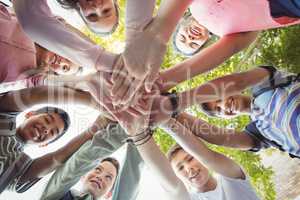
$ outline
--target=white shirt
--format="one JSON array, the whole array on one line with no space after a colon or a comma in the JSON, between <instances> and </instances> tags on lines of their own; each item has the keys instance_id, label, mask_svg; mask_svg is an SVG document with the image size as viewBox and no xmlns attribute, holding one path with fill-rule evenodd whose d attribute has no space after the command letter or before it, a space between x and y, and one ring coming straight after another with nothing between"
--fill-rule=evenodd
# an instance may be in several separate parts
<instances>
[{"instance_id":1,"label":"white shirt","mask_svg":"<svg viewBox=\"0 0 300 200\"><path fill-rule=\"evenodd\" d=\"M217 177L217 186L215 190L210 191L202 193L191 191L190 194L191 200L243 200L259 200L259 198L252 187L248 179L244 180L240 179L234 179L222 176Z\"/></svg>"},{"instance_id":2,"label":"white shirt","mask_svg":"<svg viewBox=\"0 0 300 200\"><path fill-rule=\"evenodd\" d=\"M82 66L95 68L98 70L110 70L113 65L117 55L108 52L98 45L81 37L69 29L53 15L47 3L47 0L14 0L14 8L20 23L27 34L37 43L53 52L54 52ZM152 18L153 9L155 5L155 0L128 0L126 8L126 28L127 40L135 35L135 32L141 30Z\"/></svg>"}]
</instances>

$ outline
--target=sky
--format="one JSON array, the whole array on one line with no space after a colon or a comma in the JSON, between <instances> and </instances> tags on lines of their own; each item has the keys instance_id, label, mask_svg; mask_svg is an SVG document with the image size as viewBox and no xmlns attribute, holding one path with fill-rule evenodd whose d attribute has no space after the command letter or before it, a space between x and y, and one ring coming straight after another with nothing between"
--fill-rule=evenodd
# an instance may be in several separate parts
<instances>
[{"instance_id":1,"label":"sky","mask_svg":"<svg viewBox=\"0 0 300 200\"><path fill-rule=\"evenodd\" d=\"M77 105L72 105L58 105L67 111L71 118L71 123L72 125L68 131L61 139L50 145L46 147L31 147L29 146L25 148L25 152L33 158L38 157L50 152L54 151L68 142L72 138L83 131L97 118L98 112L88 107ZM153 200L153 196L154 194L156 199L165 199L167 198L165 194L156 179L147 168L143 173L143 176L140 190L140 196L137 200ZM50 176L50 175L45 177L30 189L26 192L22 194L18 194L11 192L3 192L0 197L0 200L22 200L27 199L34 200L38 200L41 193ZM49 5L54 13L59 15L66 19L69 23L76 27L80 28L82 22L78 21L78 17L75 12L65 10L59 7L55 1L56 0L48 0ZM24 116L22 115L18 117L18 123L22 122ZM8 4L9 4L9 0L0 0ZM121 153L116 153L116 158L120 157ZM42 105L33 108L34 110Z\"/></svg>"}]
</instances>

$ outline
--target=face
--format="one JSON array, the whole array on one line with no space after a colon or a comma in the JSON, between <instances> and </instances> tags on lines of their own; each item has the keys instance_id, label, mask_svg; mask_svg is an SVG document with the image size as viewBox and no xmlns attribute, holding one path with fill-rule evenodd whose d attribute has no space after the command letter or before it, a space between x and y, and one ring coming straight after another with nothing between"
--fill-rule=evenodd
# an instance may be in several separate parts
<instances>
[{"instance_id":1,"label":"face","mask_svg":"<svg viewBox=\"0 0 300 200\"><path fill-rule=\"evenodd\" d=\"M88 173L88 174L83 177L83 183L84 191L88 192L94 196L96 198L102 197L108 193L112 188L114 184L117 175L117 171L115 167L111 162L105 161L100 164L100 165L89 172Z\"/></svg>"},{"instance_id":2,"label":"face","mask_svg":"<svg viewBox=\"0 0 300 200\"><path fill-rule=\"evenodd\" d=\"M50 70L57 73L57 74L64 75L69 75L77 73L79 69L79 66L73 63L67 59L60 56L52 52L48 51L47 51L43 57L43 62L48 66Z\"/></svg>"},{"instance_id":3,"label":"face","mask_svg":"<svg viewBox=\"0 0 300 200\"><path fill-rule=\"evenodd\" d=\"M242 95L236 95L227 98L224 100L220 100L213 102L211 102L207 103L208 109L212 111L216 116L224 118L231 118L241 114L241 112L244 108L245 107L245 103L244 103L247 97Z\"/></svg>"},{"instance_id":4,"label":"face","mask_svg":"<svg viewBox=\"0 0 300 200\"><path fill-rule=\"evenodd\" d=\"M192 17L190 17L187 22L181 25L176 35L175 40L176 45L179 50L186 53L187 54L192 54L196 52L209 38L209 32L205 27L201 25Z\"/></svg>"},{"instance_id":5,"label":"face","mask_svg":"<svg viewBox=\"0 0 300 200\"><path fill-rule=\"evenodd\" d=\"M27 118L22 124L20 127L20 132L19 132L21 136L27 143L44 144L48 142L56 137L60 134L61 134L64 128L64 123L60 116L61 115L59 115L55 113L46 113L44 114L33 114L28 117L27 115Z\"/></svg>"},{"instance_id":6,"label":"face","mask_svg":"<svg viewBox=\"0 0 300 200\"><path fill-rule=\"evenodd\" d=\"M180 180L184 182L186 186L195 188L199 189L203 187L208 183L210 176L208 169L201 164L200 162L195 159L190 155L181 149L179 152L177 152L171 163L172 167L175 172L175 173L180 179Z\"/></svg>"},{"instance_id":7,"label":"face","mask_svg":"<svg viewBox=\"0 0 300 200\"><path fill-rule=\"evenodd\" d=\"M115 5L114 0L79 0L79 11L81 15L84 19L88 26L92 28L92 30L96 30L99 32L110 32L118 20L117 13Z\"/></svg>"}]
</instances>

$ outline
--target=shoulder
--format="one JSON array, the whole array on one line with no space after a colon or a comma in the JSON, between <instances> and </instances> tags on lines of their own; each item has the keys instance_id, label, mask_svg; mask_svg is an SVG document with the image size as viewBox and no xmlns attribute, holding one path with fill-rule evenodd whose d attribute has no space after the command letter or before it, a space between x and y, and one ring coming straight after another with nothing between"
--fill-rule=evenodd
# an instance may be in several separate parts
<instances>
[{"instance_id":1,"label":"shoulder","mask_svg":"<svg viewBox=\"0 0 300 200\"><path fill-rule=\"evenodd\" d=\"M220 176L218 180L218 183L224 192L226 197L231 200L236 200L240 199L240 195L243 194L244 198L244 200L259 200L258 196L257 195L248 178L247 176L246 179L233 179L228 177Z\"/></svg>"}]
</instances>

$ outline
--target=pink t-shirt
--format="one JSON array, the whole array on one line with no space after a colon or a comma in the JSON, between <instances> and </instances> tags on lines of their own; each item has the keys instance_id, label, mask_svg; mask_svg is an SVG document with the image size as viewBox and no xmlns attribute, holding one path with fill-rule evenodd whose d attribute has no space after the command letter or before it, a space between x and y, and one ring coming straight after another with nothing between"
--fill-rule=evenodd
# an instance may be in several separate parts
<instances>
[{"instance_id":1,"label":"pink t-shirt","mask_svg":"<svg viewBox=\"0 0 300 200\"><path fill-rule=\"evenodd\" d=\"M219 36L223 36L228 34L241 32L256 31L263 30L280 27L288 26L294 24L299 24L300 20L295 21L291 23L287 21L279 23L272 18L269 4L268 0L194 0L190 7L192 14L198 22L204 26L211 32Z\"/></svg>"},{"instance_id":2,"label":"pink t-shirt","mask_svg":"<svg viewBox=\"0 0 300 200\"><path fill-rule=\"evenodd\" d=\"M0 4L0 59L0 83L13 81L23 79L24 77L23 73L31 69L36 67L36 52L34 44L25 33L22 29L13 13L9 11L6 7Z\"/></svg>"}]
</instances>

